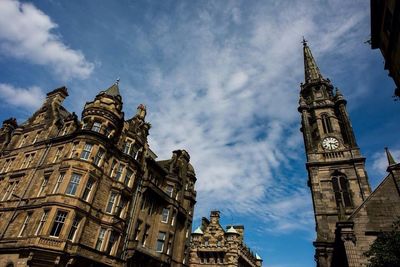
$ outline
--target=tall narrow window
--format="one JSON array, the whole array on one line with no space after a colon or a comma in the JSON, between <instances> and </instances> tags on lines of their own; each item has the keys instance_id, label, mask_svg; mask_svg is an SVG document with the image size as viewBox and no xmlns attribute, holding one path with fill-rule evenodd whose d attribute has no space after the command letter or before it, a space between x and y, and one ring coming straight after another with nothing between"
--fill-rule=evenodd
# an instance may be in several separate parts
<instances>
[{"instance_id":1,"label":"tall narrow window","mask_svg":"<svg viewBox=\"0 0 400 267\"><path fill-rule=\"evenodd\" d=\"M77 231L79 227L80 222L82 218L81 216L77 215L74 218L70 231L68 235L68 240L73 241L74 241L77 233Z\"/></svg>"},{"instance_id":2,"label":"tall narrow window","mask_svg":"<svg viewBox=\"0 0 400 267\"><path fill-rule=\"evenodd\" d=\"M88 160L93 146L92 144L86 143L81 153L80 157L81 159Z\"/></svg>"},{"instance_id":3,"label":"tall narrow window","mask_svg":"<svg viewBox=\"0 0 400 267\"><path fill-rule=\"evenodd\" d=\"M3 195L2 199L1 200L1 201L8 200L8 196L9 196L13 186L13 183L9 183L5 192Z\"/></svg>"},{"instance_id":4,"label":"tall narrow window","mask_svg":"<svg viewBox=\"0 0 400 267\"><path fill-rule=\"evenodd\" d=\"M26 216L21 228L19 233L18 236L18 237L22 237L25 233L27 226L29 222L30 218L31 215L28 212L27 216Z\"/></svg>"},{"instance_id":5,"label":"tall narrow window","mask_svg":"<svg viewBox=\"0 0 400 267\"><path fill-rule=\"evenodd\" d=\"M124 184L127 186L131 185L130 184L131 178L133 174L133 172L129 169L127 169L124 180Z\"/></svg>"},{"instance_id":6,"label":"tall narrow window","mask_svg":"<svg viewBox=\"0 0 400 267\"><path fill-rule=\"evenodd\" d=\"M66 194L71 195L75 195L76 193L77 188L79 185L81 179L81 175L74 173L72 175L66 191Z\"/></svg>"},{"instance_id":7,"label":"tall narrow window","mask_svg":"<svg viewBox=\"0 0 400 267\"><path fill-rule=\"evenodd\" d=\"M84 201L88 201L90 198L91 192L93 188L94 182L95 182L93 178L91 177L90 176L86 184L82 198Z\"/></svg>"},{"instance_id":8,"label":"tall narrow window","mask_svg":"<svg viewBox=\"0 0 400 267\"><path fill-rule=\"evenodd\" d=\"M111 136L112 129L110 127L106 127L105 130L105 137L106 135L109 139Z\"/></svg>"},{"instance_id":9,"label":"tall narrow window","mask_svg":"<svg viewBox=\"0 0 400 267\"><path fill-rule=\"evenodd\" d=\"M124 165L120 164L119 164L117 168L115 176L115 180L119 180L121 178L123 171L123 170L125 167Z\"/></svg>"},{"instance_id":10,"label":"tall narrow window","mask_svg":"<svg viewBox=\"0 0 400 267\"><path fill-rule=\"evenodd\" d=\"M116 160L113 160L111 166L110 172L110 176L112 177L116 170L117 162Z\"/></svg>"},{"instance_id":11,"label":"tall narrow window","mask_svg":"<svg viewBox=\"0 0 400 267\"><path fill-rule=\"evenodd\" d=\"M332 183L335 195L336 202L338 207L341 205L344 207L351 207L352 203L348 185L348 181L346 177L343 175L338 174L338 175L332 177Z\"/></svg>"},{"instance_id":12,"label":"tall narrow window","mask_svg":"<svg viewBox=\"0 0 400 267\"><path fill-rule=\"evenodd\" d=\"M173 235L170 234L168 240L168 242L166 254L170 255L171 253L172 245Z\"/></svg>"},{"instance_id":13,"label":"tall narrow window","mask_svg":"<svg viewBox=\"0 0 400 267\"><path fill-rule=\"evenodd\" d=\"M9 161L9 162L6 168L5 167L5 172L8 172L9 171L11 166L12 166L15 159L16 158L11 158Z\"/></svg>"},{"instance_id":14,"label":"tall narrow window","mask_svg":"<svg viewBox=\"0 0 400 267\"><path fill-rule=\"evenodd\" d=\"M159 232L158 234L156 247L156 251L159 252L163 252L164 248L164 244L166 236L166 233L164 232Z\"/></svg>"},{"instance_id":15,"label":"tall narrow window","mask_svg":"<svg viewBox=\"0 0 400 267\"><path fill-rule=\"evenodd\" d=\"M44 177L43 178L43 179L37 195L37 197L40 197L44 191L47 185L48 181L48 177L46 176Z\"/></svg>"},{"instance_id":16,"label":"tall narrow window","mask_svg":"<svg viewBox=\"0 0 400 267\"><path fill-rule=\"evenodd\" d=\"M128 202L125 198L121 198L120 202L117 209L116 215L121 218L124 218L125 216L126 211Z\"/></svg>"},{"instance_id":17,"label":"tall narrow window","mask_svg":"<svg viewBox=\"0 0 400 267\"><path fill-rule=\"evenodd\" d=\"M66 173L60 173L59 177L57 179L55 186L53 190L53 194L55 194L59 192L59 190L60 186L63 181L65 174Z\"/></svg>"},{"instance_id":18,"label":"tall narrow window","mask_svg":"<svg viewBox=\"0 0 400 267\"><path fill-rule=\"evenodd\" d=\"M38 131L35 136L32 142L33 144L36 143L41 133L41 131Z\"/></svg>"},{"instance_id":19,"label":"tall narrow window","mask_svg":"<svg viewBox=\"0 0 400 267\"><path fill-rule=\"evenodd\" d=\"M18 182L19 181L13 181L15 182L10 182L7 188L5 193L4 193L2 198L1 201L10 200L12 197L17 188Z\"/></svg>"},{"instance_id":20,"label":"tall narrow window","mask_svg":"<svg viewBox=\"0 0 400 267\"><path fill-rule=\"evenodd\" d=\"M163 208L162 213L162 217L161 215L162 219L161 217L161 222L166 223L168 223L169 214L170 210L167 208Z\"/></svg>"},{"instance_id":21,"label":"tall narrow window","mask_svg":"<svg viewBox=\"0 0 400 267\"><path fill-rule=\"evenodd\" d=\"M105 237L106 230L105 228L101 228L99 234L98 238L96 242L95 249L101 251L102 249L103 244Z\"/></svg>"},{"instance_id":22,"label":"tall narrow window","mask_svg":"<svg viewBox=\"0 0 400 267\"><path fill-rule=\"evenodd\" d=\"M58 147L56 150L56 151L55 155L53 159L53 163L57 162L60 158L62 154L63 147Z\"/></svg>"},{"instance_id":23,"label":"tall narrow window","mask_svg":"<svg viewBox=\"0 0 400 267\"><path fill-rule=\"evenodd\" d=\"M140 236L142 221L138 220L136 224L136 226L134 234L134 240L138 241Z\"/></svg>"},{"instance_id":24,"label":"tall narrow window","mask_svg":"<svg viewBox=\"0 0 400 267\"><path fill-rule=\"evenodd\" d=\"M70 153L69 158L74 158L75 157L76 149L76 145L77 144L73 143L71 148L71 152Z\"/></svg>"},{"instance_id":25,"label":"tall narrow window","mask_svg":"<svg viewBox=\"0 0 400 267\"><path fill-rule=\"evenodd\" d=\"M21 140L19 145L18 148L22 147L25 143L27 138L27 135L24 135Z\"/></svg>"},{"instance_id":26,"label":"tall narrow window","mask_svg":"<svg viewBox=\"0 0 400 267\"><path fill-rule=\"evenodd\" d=\"M171 226L174 226L175 222L176 213L174 210L171 217Z\"/></svg>"},{"instance_id":27,"label":"tall narrow window","mask_svg":"<svg viewBox=\"0 0 400 267\"><path fill-rule=\"evenodd\" d=\"M145 227L142 241L142 245L143 247L146 246L149 234L150 226L146 224Z\"/></svg>"},{"instance_id":28,"label":"tall narrow window","mask_svg":"<svg viewBox=\"0 0 400 267\"><path fill-rule=\"evenodd\" d=\"M119 195L115 192L111 192L108 202L106 209L106 212L109 213L113 213L114 207L117 199L117 195Z\"/></svg>"},{"instance_id":29,"label":"tall narrow window","mask_svg":"<svg viewBox=\"0 0 400 267\"><path fill-rule=\"evenodd\" d=\"M130 153L131 146L132 142L128 140L126 140L124 144L123 151L123 153L128 154Z\"/></svg>"},{"instance_id":30,"label":"tall narrow window","mask_svg":"<svg viewBox=\"0 0 400 267\"><path fill-rule=\"evenodd\" d=\"M171 198L173 195L173 191L174 187L170 185L167 185L165 191Z\"/></svg>"},{"instance_id":31,"label":"tall narrow window","mask_svg":"<svg viewBox=\"0 0 400 267\"><path fill-rule=\"evenodd\" d=\"M96 155L94 159L94 163L96 166L100 166L101 164L102 159L105 153L105 150L101 148L98 149L100 150L98 150Z\"/></svg>"},{"instance_id":32,"label":"tall narrow window","mask_svg":"<svg viewBox=\"0 0 400 267\"><path fill-rule=\"evenodd\" d=\"M99 122L94 122L94 123L91 130L95 132L100 132L101 128L101 123Z\"/></svg>"},{"instance_id":33,"label":"tall narrow window","mask_svg":"<svg viewBox=\"0 0 400 267\"><path fill-rule=\"evenodd\" d=\"M44 225L46 223L48 215L48 210L44 210L40 220L38 226L36 230L35 235L40 235Z\"/></svg>"},{"instance_id":34,"label":"tall narrow window","mask_svg":"<svg viewBox=\"0 0 400 267\"><path fill-rule=\"evenodd\" d=\"M332 133L333 131L330 119L327 114L324 114L321 116L323 129L324 133Z\"/></svg>"},{"instance_id":35,"label":"tall narrow window","mask_svg":"<svg viewBox=\"0 0 400 267\"><path fill-rule=\"evenodd\" d=\"M25 154L25 157L22 163L21 168L28 168L30 167L32 162L35 155L35 153L27 153L29 154Z\"/></svg>"},{"instance_id":36,"label":"tall narrow window","mask_svg":"<svg viewBox=\"0 0 400 267\"><path fill-rule=\"evenodd\" d=\"M63 136L67 134L70 126L70 124L66 124L63 129L62 133L60 134Z\"/></svg>"},{"instance_id":37,"label":"tall narrow window","mask_svg":"<svg viewBox=\"0 0 400 267\"><path fill-rule=\"evenodd\" d=\"M64 211L58 211L54 220L52 228L50 232L50 236L55 237L59 237L60 234L63 227L68 213Z\"/></svg>"},{"instance_id":38,"label":"tall narrow window","mask_svg":"<svg viewBox=\"0 0 400 267\"><path fill-rule=\"evenodd\" d=\"M108 254L112 254L114 252L114 248L116 245L118 238L118 233L114 231L112 231L108 240L108 242L107 247L105 252Z\"/></svg>"}]
</instances>

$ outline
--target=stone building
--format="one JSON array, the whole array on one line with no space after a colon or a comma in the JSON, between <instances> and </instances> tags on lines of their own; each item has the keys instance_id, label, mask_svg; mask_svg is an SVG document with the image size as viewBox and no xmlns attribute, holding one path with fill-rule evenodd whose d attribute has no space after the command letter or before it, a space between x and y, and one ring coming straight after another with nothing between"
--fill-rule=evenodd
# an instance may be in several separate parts
<instances>
[{"instance_id":1,"label":"stone building","mask_svg":"<svg viewBox=\"0 0 400 267\"><path fill-rule=\"evenodd\" d=\"M305 76L305 82L301 84L299 106L298 110L301 114L302 128L307 159L306 167L308 172L308 185L311 190L316 226L317 237L314 243L315 249L315 258L318 267L328 267L332 266L343 267L350 266L367 266L368 260L363 254L370 246L380 232L389 230L392 224L400 214L400 164L396 164L388 150L387 154L389 160L388 175L372 193L365 167L365 159L360 152L346 108L346 101L343 95L336 87L336 93L330 81L322 76L305 40L303 44Z\"/></svg>"},{"instance_id":2,"label":"stone building","mask_svg":"<svg viewBox=\"0 0 400 267\"><path fill-rule=\"evenodd\" d=\"M397 87L395 90L395 96L400 97L400 2L397 0L371 0L371 46L373 50L379 48L385 60L384 68L389 71L389 76L392 77Z\"/></svg>"},{"instance_id":3,"label":"stone building","mask_svg":"<svg viewBox=\"0 0 400 267\"><path fill-rule=\"evenodd\" d=\"M220 211L212 211L209 220L203 217L201 226L198 227L192 234L189 264L190 267L198 267L202 266L207 267L221 266L234 267L262 267L262 260L258 255L253 253L244 243L244 229L243 225L234 225L228 226L224 229L219 223L220 215Z\"/></svg>"},{"instance_id":4,"label":"stone building","mask_svg":"<svg viewBox=\"0 0 400 267\"><path fill-rule=\"evenodd\" d=\"M188 266L189 240L196 194L194 187L196 180L194 169L189 162L189 154L184 150L175 150L170 160L158 161L147 143L150 125L146 120L146 106L139 105L136 115L125 121L122 109L123 104L117 83L96 95L94 100L85 104L80 121L74 113L68 112L61 104L68 95L67 89L62 87L48 93L43 105L24 123L18 125L15 119L6 119L0 131L0 266Z\"/></svg>"}]
</instances>

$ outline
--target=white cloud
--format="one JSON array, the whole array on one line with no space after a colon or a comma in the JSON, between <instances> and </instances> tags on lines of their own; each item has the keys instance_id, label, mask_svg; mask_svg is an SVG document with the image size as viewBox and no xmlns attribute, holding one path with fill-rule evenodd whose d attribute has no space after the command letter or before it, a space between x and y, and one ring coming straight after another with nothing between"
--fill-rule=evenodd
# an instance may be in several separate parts
<instances>
[{"instance_id":1,"label":"white cloud","mask_svg":"<svg viewBox=\"0 0 400 267\"><path fill-rule=\"evenodd\" d=\"M0 83L0 94L2 99L5 103L10 104L17 107L28 108L37 108L41 105L45 95L40 87L34 86L26 88L22 88L14 87L13 85Z\"/></svg>"},{"instance_id":2,"label":"white cloud","mask_svg":"<svg viewBox=\"0 0 400 267\"><path fill-rule=\"evenodd\" d=\"M147 66L150 70L146 78L157 98L148 100L148 119L152 124L150 145L160 158L168 158L172 150L179 148L188 149L198 177L196 188L198 192L195 217L208 216L210 209L218 209L237 216L251 216L271 232L286 233L299 229L313 231L312 203L305 175L302 138L299 131L300 121L297 106L299 84L303 79L301 36L306 35L315 54L334 52L335 44L343 42L354 42L362 34L354 28L369 15L348 3L339 15L332 16L328 9L314 8L313 1L292 1L290 6L279 1L269 1L268 5L258 2L252 7L250 16L233 2L219 6L218 2L199 7L193 14L187 15L185 8L176 8L182 11L181 17L167 17L154 21L154 29L141 36L139 43L152 44L154 49L168 62L168 69L158 62ZM130 106L130 101L137 98L128 94L124 96ZM346 22L342 23L342 15L346 15ZM325 39L324 35L329 35L329 43ZM176 47L177 39L180 45L178 51ZM343 49L344 54L351 52Z\"/></svg>"},{"instance_id":3,"label":"white cloud","mask_svg":"<svg viewBox=\"0 0 400 267\"><path fill-rule=\"evenodd\" d=\"M77 50L73 50L63 43L60 37L52 32L58 26L47 15L30 3L23 3L13 0L2 0L0 3L0 52L5 55L27 60L35 64L47 66L51 67L55 74L59 75L64 79L75 78L87 78L93 71L94 65L86 60L82 52Z\"/></svg>"}]
</instances>

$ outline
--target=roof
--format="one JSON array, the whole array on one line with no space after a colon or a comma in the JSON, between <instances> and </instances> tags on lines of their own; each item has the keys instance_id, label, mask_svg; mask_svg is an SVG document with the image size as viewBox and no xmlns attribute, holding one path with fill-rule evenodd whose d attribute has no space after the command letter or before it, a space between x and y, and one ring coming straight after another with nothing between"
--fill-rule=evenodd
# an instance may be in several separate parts
<instances>
[{"instance_id":1,"label":"roof","mask_svg":"<svg viewBox=\"0 0 400 267\"><path fill-rule=\"evenodd\" d=\"M231 226L230 227L226 232L226 233L239 234L234 228L235 227Z\"/></svg>"},{"instance_id":2,"label":"roof","mask_svg":"<svg viewBox=\"0 0 400 267\"><path fill-rule=\"evenodd\" d=\"M203 232L200 227L196 227L198 228L192 233L194 234L198 234L203 235Z\"/></svg>"},{"instance_id":3,"label":"roof","mask_svg":"<svg viewBox=\"0 0 400 267\"><path fill-rule=\"evenodd\" d=\"M114 83L113 85L103 92L106 94L112 96L120 96L119 88L118 83Z\"/></svg>"}]
</instances>

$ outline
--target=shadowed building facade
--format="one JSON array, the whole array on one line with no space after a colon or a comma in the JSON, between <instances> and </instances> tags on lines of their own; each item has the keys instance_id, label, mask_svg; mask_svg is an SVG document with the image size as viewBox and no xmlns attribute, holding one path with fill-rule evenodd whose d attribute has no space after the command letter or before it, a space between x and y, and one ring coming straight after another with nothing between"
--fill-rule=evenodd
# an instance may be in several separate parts
<instances>
[{"instance_id":1,"label":"shadowed building facade","mask_svg":"<svg viewBox=\"0 0 400 267\"><path fill-rule=\"evenodd\" d=\"M375 49L379 48L385 60L384 68L388 70L390 78L392 77L397 87L394 92L395 96L400 97L400 2L397 0L370 0L371 8L371 48Z\"/></svg>"},{"instance_id":2,"label":"shadowed building facade","mask_svg":"<svg viewBox=\"0 0 400 267\"><path fill-rule=\"evenodd\" d=\"M262 260L258 255L253 253L244 243L244 225L235 225L229 226L225 229L219 224L220 215L220 211L211 211L210 218L209 220L203 217L201 226L196 229L192 234L189 267L215 267L219 266L236 267L262 267Z\"/></svg>"},{"instance_id":3,"label":"shadowed building facade","mask_svg":"<svg viewBox=\"0 0 400 267\"><path fill-rule=\"evenodd\" d=\"M43 104L25 123L18 125L15 119L4 120L0 134L0 266L188 266L189 240L196 194L194 187L196 180L194 170L189 161L191 156L184 150L175 150L169 160L157 161L147 142L150 126L145 120L146 106L139 105L136 115L125 121L122 109L123 104L117 83L96 95L94 100L85 104L80 121L74 113L68 112L61 104L68 95L67 89L63 87L50 92Z\"/></svg>"},{"instance_id":4,"label":"shadowed building facade","mask_svg":"<svg viewBox=\"0 0 400 267\"><path fill-rule=\"evenodd\" d=\"M400 165L396 164L388 151L389 165L388 170L389 174L372 193L365 168L365 160L358 147L346 106L347 102L341 92L336 88L336 92L330 81L322 76L305 40L303 44L305 76L305 82L301 84L299 106L298 110L301 114L301 131L303 135L307 159L308 185L311 190L316 226L317 237L314 243L315 249L315 258L318 267L341 266L367 266L367 258L362 254L367 251L379 232L389 230L396 217L400 215Z\"/></svg>"}]
</instances>

